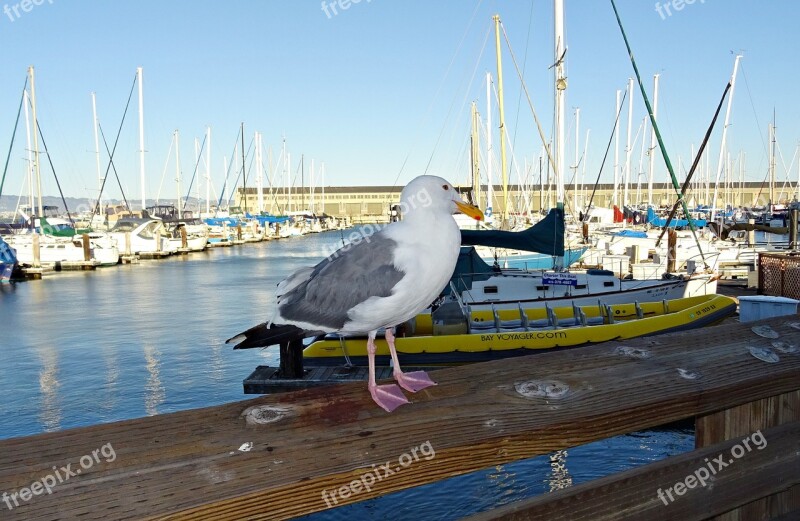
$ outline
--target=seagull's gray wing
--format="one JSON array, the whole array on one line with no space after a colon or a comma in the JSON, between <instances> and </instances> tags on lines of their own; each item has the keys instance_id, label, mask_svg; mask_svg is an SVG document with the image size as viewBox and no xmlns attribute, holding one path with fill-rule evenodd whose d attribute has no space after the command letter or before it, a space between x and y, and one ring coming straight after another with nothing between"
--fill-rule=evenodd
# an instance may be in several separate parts
<instances>
[{"instance_id":1,"label":"seagull's gray wing","mask_svg":"<svg viewBox=\"0 0 800 521\"><path fill-rule=\"evenodd\" d=\"M359 243L346 246L317 264L306 279L278 297L278 305L281 319L308 323L336 330L340 330L349 319L348 312L371 297L385 297L390 296L395 285L406 275L393 265L394 251L398 247L397 242L378 232Z\"/></svg>"}]
</instances>

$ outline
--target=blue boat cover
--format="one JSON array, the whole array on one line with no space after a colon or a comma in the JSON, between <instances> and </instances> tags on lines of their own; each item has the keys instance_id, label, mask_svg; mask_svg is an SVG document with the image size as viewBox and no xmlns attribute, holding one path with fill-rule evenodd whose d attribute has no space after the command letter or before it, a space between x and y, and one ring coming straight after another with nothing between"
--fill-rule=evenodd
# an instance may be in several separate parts
<instances>
[{"instance_id":1,"label":"blue boat cover","mask_svg":"<svg viewBox=\"0 0 800 521\"><path fill-rule=\"evenodd\" d=\"M0 263L13 265L16 261L16 256L14 251L0 236Z\"/></svg>"},{"instance_id":2,"label":"blue boat cover","mask_svg":"<svg viewBox=\"0 0 800 521\"><path fill-rule=\"evenodd\" d=\"M647 238L647 234L645 231L637 230L624 229L614 233L614 235L621 237L640 238Z\"/></svg>"},{"instance_id":3,"label":"blue boat cover","mask_svg":"<svg viewBox=\"0 0 800 521\"><path fill-rule=\"evenodd\" d=\"M259 224L263 226L271 224L280 223L284 223L290 220L290 217L286 216L259 215L253 217L259 222Z\"/></svg>"},{"instance_id":4,"label":"blue boat cover","mask_svg":"<svg viewBox=\"0 0 800 521\"><path fill-rule=\"evenodd\" d=\"M655 212L652 208L648 208L648 222L655 227L665 227L667 218L660 218L655 216ZM688 227L689 223L688 219L677 219L673 218L669 224L669 228L682 227ZM692 221L695 227L701 228L706 227L707 221L703 219L693 219Z\"/></svg>"},{"instance_id":5,"label":"blue boat cover","mask_svg":"<svg viewBox=\"0 0 800 521\"><path fill-rule=\"evenodd\" d=\"M230 226L235 226L241 222L238 218L232 217L216 217L212 218L208 218L204 219L205 223L212 226L222 226L226 223Z\"/></svg>"},{"instance_id":6,"label":"blue boat cover","mask_svg":"<svg viewBox=\"0 0 800 521\"><path fill-rule=\"evenodd\" d=\"M462 245L479 245L520 250L543 253L557 257L564 257L564 209L552 208L546 217L526 230L516 232L497 230L461 230Z\"/></svg>"}]
</instances>

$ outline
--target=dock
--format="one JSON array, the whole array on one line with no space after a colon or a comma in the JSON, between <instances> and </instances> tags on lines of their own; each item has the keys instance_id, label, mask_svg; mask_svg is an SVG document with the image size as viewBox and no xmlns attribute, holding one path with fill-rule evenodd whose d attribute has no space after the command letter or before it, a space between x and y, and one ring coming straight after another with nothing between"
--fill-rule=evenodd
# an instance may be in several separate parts
<instances>
[{"instance_id":1,"label":"dock","mask_svg":"<svg viewBox=\"0 0 800 521\"><path fill-rule=\"evenodd\" d=\"M363 383L342 384L271 395L217 406L0 441L0 489L17 498L2 518L33 520L72 519L98 520L149 519L265 520L287 519L606 438L690 418L696 425L696 450L476 515L475 519L619 520L762 519L800 519L800 328L800 317L790 316L746 324L732 323L685 332L442 369L434 373L438 385L409 396L411 402L388 414L373 403ZM702 486L690 476L720 454L732 460ZM73 474L46 493L40 485L56 479L52 474L71 465ZM659 490L672 493L670 501L660 500ZM379 465L390 470L376 480ZM114 459L103 456L108 447L113 447ZM749 442L759 433L764 445ZM763 337L772 330L778 340Z\"/></svg>"}]
</instances>

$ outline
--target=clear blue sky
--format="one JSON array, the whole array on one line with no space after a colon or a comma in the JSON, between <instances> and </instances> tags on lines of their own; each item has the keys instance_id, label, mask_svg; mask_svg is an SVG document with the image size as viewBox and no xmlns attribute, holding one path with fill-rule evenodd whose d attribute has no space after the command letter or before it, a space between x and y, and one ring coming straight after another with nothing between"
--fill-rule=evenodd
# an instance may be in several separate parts
<instances>
[{"instance_id":1,"label":"clear blue sky","mask_svg":"<svg viewBox=\"0 0 800 521\"><path fill-rule=\"evenodd\" d=\"M183 177L192 175L194 141L211 125L213 179L218 191L223 180L222 155L230 157L240 123L244 121L247 144L257 129L277 159L283 134L295 169L301 153L305 154L307 177L311 158L326 164L326 185L402 184L426 170L458 183L467 181L469 102L475 98L485 118L485 71L495 71L491 15L500 14L517 59L525 65L525 80L548 136L552 130L553 1L362 0L327 16L319 0L251 1L133 1L45 0L24 13L17 0L1 0L11 11L0 14L0 150L6 155L27 67L35 65L39 120L66 195L94 198L96 190L90 92L97 92L99 118L109 141L115 135L138 65L144 68L145 128L148 197L156 196L173 130L180 129ZM649 0L618 0L618 6L648 91L652 91L652 74L661 73L659 120L673 161L689 161L690 146L699 144L732 70L735 50L744 54L735 92L728 146L733 154L746 151L747 180L763 180L767 166L767 125L776 109L778 142L788 167L800 136L797 95L800 3L790 0L697 0L668 16ZM609 3L604 0L566 0L568 114L581 107L581 141L591 128L586 178L595 177L613 124L615 90L624 88L632 70ZM540 142L508 50L504 49L506 121L519 163L540 153ZM115 160L129 199L140 200L135 94ZM24 126L14 150L5 193L18 193L22 181ZM634 133L646 113L638 91L634 98ZM161 197L174 197L174 165L169 166ZM716 168L721 122L710 143L712 172ZM56 195L49 167L43 169L44 194ZM573 162L574 131L570 130L568 162ZM105 196L119 197L119 189L111 182ZM667 179L659 156L657 180ZM786 175L778 157L778 178ZM612 178L609 164L601 180ZM641 149L634 148L635 164Z\"/></svg>"}]
</instances>

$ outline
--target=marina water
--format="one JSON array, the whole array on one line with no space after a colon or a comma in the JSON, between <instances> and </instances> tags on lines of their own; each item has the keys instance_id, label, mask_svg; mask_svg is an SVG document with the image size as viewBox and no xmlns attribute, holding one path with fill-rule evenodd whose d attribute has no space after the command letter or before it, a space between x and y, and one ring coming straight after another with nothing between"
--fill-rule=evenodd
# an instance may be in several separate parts
<instances>
[{"instance_id":1,"label":"marina water","mask_svg":"<svg viewBox=\"0 0 800 521\"><path fill-rule=\"evenodd\" d=\"M43 280L0 286L0 438L9 438L220 404L249 398L242 392L242 381L259 364L277 364L277 349L233 351L224 340L270 316L276 284L297 268L314 264L342 243L348 232L329 232L278 241L217 249L204 253L83 272L60 273ZM310 520L381 519L450 520L661 459L693 449L693 430L675 428L646 431L604 440L553 454L508 464L305 517ZM417 440L409 449L429 441L436 450L435 440Z\"/></svg>"}]
</instances>

